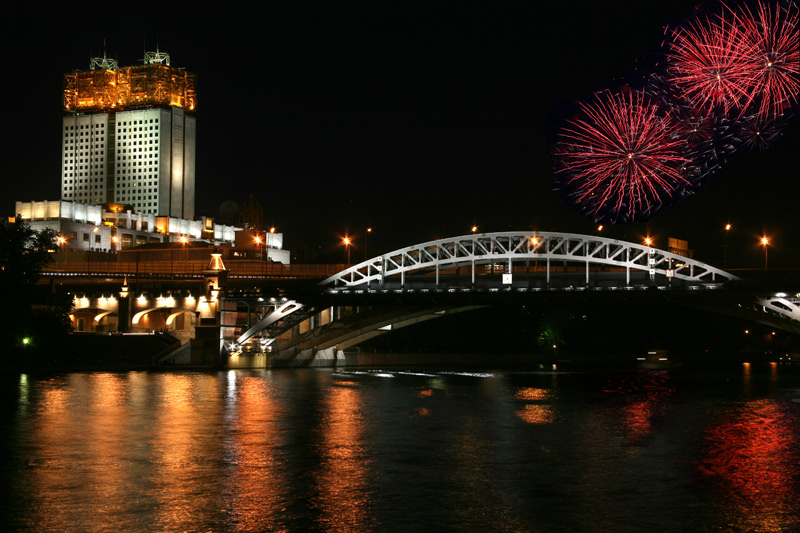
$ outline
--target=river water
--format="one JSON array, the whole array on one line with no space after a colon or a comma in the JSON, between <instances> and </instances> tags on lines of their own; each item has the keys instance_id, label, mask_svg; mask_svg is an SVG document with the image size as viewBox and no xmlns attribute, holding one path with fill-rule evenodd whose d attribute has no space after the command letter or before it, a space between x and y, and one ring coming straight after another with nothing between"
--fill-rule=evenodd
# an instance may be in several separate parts
<instances>
[{"instance_id":1,"label":"river water","mask_svg":"<svg viewBox=\"0 0 800 533\"><path fill-rule=\"evenodd\" d=\"M297 370L162 373L144 372L6 376L2 390L3 531L731 531L787 531L800 529L800 372L797 367L756 363L699 371L543 371Z\"/></svg>"}]
</instances>

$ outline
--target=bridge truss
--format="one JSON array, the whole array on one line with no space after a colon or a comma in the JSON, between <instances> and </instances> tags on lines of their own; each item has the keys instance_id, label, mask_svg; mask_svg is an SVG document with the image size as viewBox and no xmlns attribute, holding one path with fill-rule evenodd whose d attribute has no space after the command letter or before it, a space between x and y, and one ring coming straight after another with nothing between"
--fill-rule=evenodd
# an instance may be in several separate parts
<instances>
[{"instance_id":1,"label":"bridge truss","mask_svg":"<svg viewBox=\"0 0 800 533\"><path fill-rule=\"evenodd\" d=\"M418 244L375 257L344 270L324 280L321 285L330 289L377 289L387 287L405 289L407 285L406 276L412 274L427 274L429 281L439 288L443 275L464 268L469 270L473 286L477 276L485 272L511 274L502 280L512 289L516 284L514 272L530 272L531 261L535 271L543 271L546 283L550 285L551 277L558 272L585 270L585 282L588 286L593 276L603 269L625 275L625 285L631 285L631 272L645 272L652 280L660 277L688 284L717 284L740 279L734 275L696 260L649 246L595 236L555 232L522 232L518 231L467 235Z\"/></svg>"}]
</instances>

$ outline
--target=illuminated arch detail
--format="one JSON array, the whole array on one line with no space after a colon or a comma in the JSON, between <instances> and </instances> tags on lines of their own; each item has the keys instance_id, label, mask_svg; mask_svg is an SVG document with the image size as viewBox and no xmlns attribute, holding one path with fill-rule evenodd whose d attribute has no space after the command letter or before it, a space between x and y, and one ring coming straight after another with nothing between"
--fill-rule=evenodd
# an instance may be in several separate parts
<instances>
[{"instance_id":1,"label":"illuminated arch detail","mask_svg":"<svg viewBox=\"0 0 800 533\"><path fill-rule=\"evenodd\" d=\"M148 314L153 311L164 309L163 307L153 307L140 311L134 314L131 321L132 325L138 325L140 319L144 316Z\"/></svg>"},{"instance_id":2,"label":"illuminated arch detail","mask_svg":"<svg viewBox=\"0 0 800 533\"><path fill-rule=\"evenodd\" d=\"M94 322L95 324L99 324L102 319L106 316L113 313L111 312L113 311L105 311L98 314L94 317Z\"/></svg>"},{"instance_id":3,"label":"illuminated arch detail","mask_svg":"<svg viewBox=\"0 0 800 533\"><path fill-rule=\"evenodd\" d=\"M182 313L187 312L191 313L196 311L196 309L181 307L157 305L153 307L149 307L134 314L132 318L132 325L138 325L139 320L144 316L154 311L162 311L172 309L174 309L174 312L170 314L166 321L168 325L174 321L174 317Z\"/></svg>"},{"instance_id":4,"label":"illuminated arch detail","mask_svg":"<svg viewBox=\"0 0 800 533\"><path fill-rule=\"evenodd\" d=\"M179 309L169 315L166 321L166 325L169 326L173 323L175 318L185 313L190 311L183 309Z\"/></svg>"},{"instance_id":5,"label":"illuminated arch detail","mask_svg":"<svg viewBox=\"0 0 800 533\"><path fill-rule=\"evenodd\" d=\"M696 260L649 246L595 236L554 232L498 232L500 233L473 234L423 243L378 256L348 268L321 282L320 286L356 288L376 285L393 276L399 278L400 286L405 287L405 275L409 273L435 270L437 285L440 268L470 267L474 278L476 266L507 263L510 271L514 261L546 260L548 277L550 260L564 261L586 265L586 276L588 281L590 264L625 268L628 273L633 270L664 276L670 274L673 279L697 283L717 283L738 280L737 276Z\"/></svg>"}]
</instances>

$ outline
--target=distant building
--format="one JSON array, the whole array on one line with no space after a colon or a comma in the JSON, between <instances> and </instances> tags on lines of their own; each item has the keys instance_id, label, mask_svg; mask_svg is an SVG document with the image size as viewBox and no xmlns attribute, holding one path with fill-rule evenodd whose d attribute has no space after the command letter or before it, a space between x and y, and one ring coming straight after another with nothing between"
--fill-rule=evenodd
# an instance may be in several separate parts
<instances>
[{"instance_id":1,"label":"distant building","mask_svg":"<svg viewBox=\"0 0 800 533\"><path fill-rule=\"evenodd\" d=\"M256 259L290 264L290 252L282 249L284 234L273 232L254 232L228 225L216 224L212 218L204 217L194 220L165 217L137 213L118 205L90 205L60 200L62 201L16 202L15 212L35 230L51 229L60 236L62 248L69 251L119 252L147 244L189 242L201 241L213 246L234 247L232 251L226 252L226 258L237 259ZM192 249L205 250L203 246L191 246ZM259 236L260 242L254 241L254 236Z\"/></svg>"},{"instance_id":2,"label":"distant building","mask_svg":"<svg viewBox=\"0 0 800 533\"><path fill-rule=\"evenodd\" d=\"M215 224L212 218L202 217L198 220L193 220L164 217L124 210L119 205L90 205L61 200L62 201L16 202L16 213L29 223L34 230L51 229L60 235L66 248L73 250L88 250L114 252L148 243L179 242L182 236L192 240L203 240L213 244L235 243L237 227Z\"/></svg>"},{"instance_id":3,"label":"distant building","mask_svg":"<svg viewBox=\"0 0 800 533\"><path fill-rule=\"evenodd\" d=\"M88 204L119 203L131 205L135 212L193 220L195 213L195 162L196 120L193 114L196 107L195 75L171 66L169 55L161 52L147 52L142 65L119 68L116 61L103 57L91 59L89 71L75 71L65 75L62 151L61 199Z\"/></svg>"},{"instance_id":4,"label":"distant building","mask_svg":"<svg viewBox=\"0 0 800 533\"><path fill-rule=\"evenodd\" d=\"M196 104L195 75L171 66L169 55L161 52L146 52L142 66L119 67L116 61L105 57L91 59L89 71L76 71L64 75L62 148L61 201L16 201L14 214L29 222L34 230L50 229L58 233L62 250L113 253L148 244L202 241L212 246L235 247L229 254L232 259L257 259L290 264L290 252L282 249L283 235L274 231L248 232L234 226L216 224L210 216L195 219L195 178ZM193 248L202 253L207 249L199 245Z\"/></svg>"}]
</instances>

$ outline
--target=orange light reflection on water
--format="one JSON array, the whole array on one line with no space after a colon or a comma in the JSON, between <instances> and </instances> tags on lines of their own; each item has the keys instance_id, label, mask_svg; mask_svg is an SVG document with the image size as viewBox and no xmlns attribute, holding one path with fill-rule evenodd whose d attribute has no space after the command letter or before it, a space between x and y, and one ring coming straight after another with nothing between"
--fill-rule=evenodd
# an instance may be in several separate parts
<instances>
[{"instance_id":1,"label":"orange light reflection on water","mask_svg":"<svg viewBox=\"0 0 800 533\"><path fill-rule=\"evenodd\" d=\"M553 422L556 418L556 410L550 405L539 403L525 404L522 408L515 411L516 416L528 424L544 424ZM554 391L547 389L524 387L516 390L514 395L514 399L524 401L539 402L554 399Z\"/></svg>"},{"instance_id":2,"label":"orange light reflection on water","mask_svg":"<svg viewBox=\"0 0 800 533\"><path fill-rule=\"evenodd\" d=\"M221 394L218 381L212 376L197 376L173 374L159 375L160 391L158 416L152 429L154 462L151 483L154 487L154 522L156 531L196 530L195 521L199 517L214 517L219 508L214 495L220 493L219 476L208 473L206 466L218 461L222 454L219 444L218 432L222 424Z\"/></svg>"},{"instance_id":3,"label":"orange light reflection on water","mask_svg":"<svg viewBox=\"0 0 800 533\"><path fill-rule=\"evenodd\" d=\"M556 418L554 410L551 406L543 405L535 405L529 404L518 410L515 413L518 417L527 423L532 424L544 424L553 422Z\"/></svg>"},{"instance_id":4,"label":"orange light reflection on water","mask_svg":"<svg viewBox=\"0 0 800 533\"><path fill-rule=\"evenodd\" d=\"M75 513L71 502L46 496L61 492L71 484L69 477L71 457L70 452L76 438L71 408L72 397L67 379L53 378L42 385L40 405L32 422L33 426L31 442L38 444L38 449L29 462L32 491L34 495L34 507L37 511L30 524L32 529L43 531L54 531L73 520Z\"/></svg>"},{"instance_id":5,"label":"orange light reflection on water","mask_svg":"<svg viewBox=\"0 0 800 533\"><path fill-rule=\"evenodd\" d=\"M330 531L359 531L370 530L368 481L371 474L369 457L367 457L364 442L364 429L363 400L361 390L352 383L346 383L350 386L333 386L323 401L324 417L321 425L322 431L321 453L322 463L316 477L318 497L315 503L321 514L319 519L322 530Z\"/></svg>"},{"instance_id":6,"label":"orange light reflection on water","mask_svg":"<svg viewBox=\"0 0 800 533\"><path fill-rule=\"evenodd\" d=\"M287 481L280 470L280 463L276 450L281 446L283 439L278 420L283 413L276 397L271 381L253 377L245 377L239 381L236 403L236 414L233 426L232 453L235 457L230 479L231 508L234 521L232 528L239 531L279 531L286 528L279 523L287 503L282 497L286 490Z\"/></svg>"},{"instance_id":7,"label":"orange light reflection on water","mask_svg":"<svg viewBox=\"0 0 800 533\"><path fill-rule=\"evenodd\" d=\"M528 387L518 388L513 398L520 400L524 400L531 401L552 399L554 395L553 390L545 389Z\"/></svg>"},{"instance_id":8,"label":"orange light reflection on water","mask_svg":"<svg viewBox=\"0 0 800 533\"><path fill-rule=\"evenodd\" d=\"M113 523L116 516L125 512L125 499L129 492L127 481L131 475L129 462L120 461L118 444L126 441L129 433L126 399L127 378L116 374L88 374L89 393L87 398L90 402L89 415L92 422L85 428L84 445L94 466L89 469L86 481L86 497L91 501L105 502L95 507L94 518L97 524Z\"/></svg>"}]
</instances>

